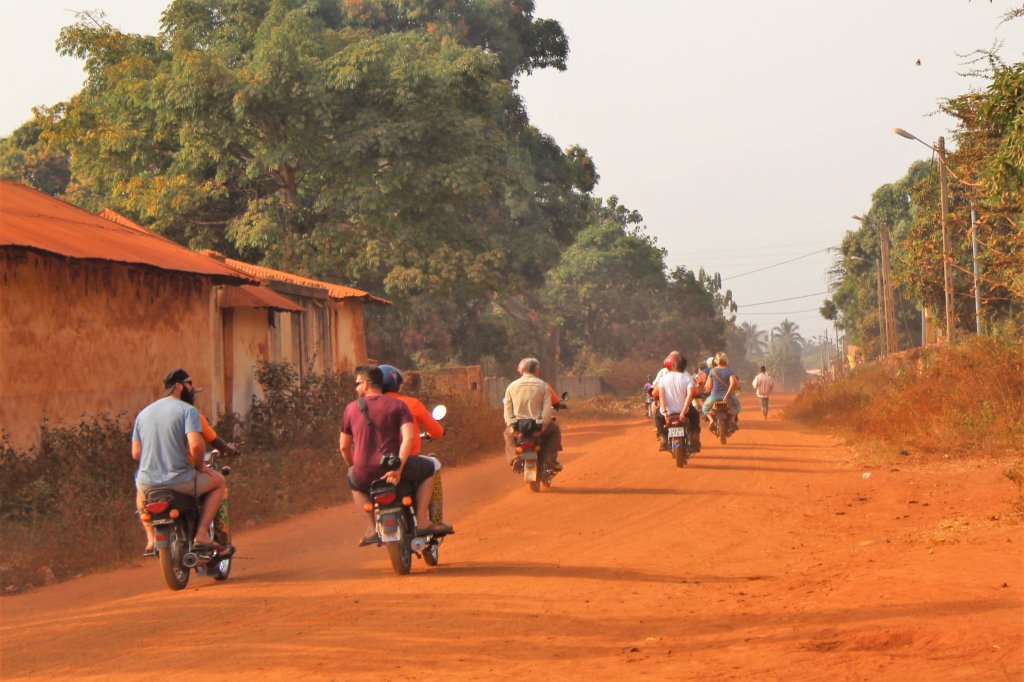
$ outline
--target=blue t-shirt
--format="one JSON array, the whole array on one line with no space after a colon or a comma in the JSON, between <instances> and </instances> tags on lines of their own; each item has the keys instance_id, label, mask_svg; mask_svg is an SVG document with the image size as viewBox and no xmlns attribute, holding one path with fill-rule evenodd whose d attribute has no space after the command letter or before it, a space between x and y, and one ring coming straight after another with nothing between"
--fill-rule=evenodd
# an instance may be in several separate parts
<instances>
[{"instance_id":1,"label":"blue t-shirt","mask_svg":"<svg viewBox=\"0 0 1024 682\"><path fill-rule=\"evenodd\" d=\"M178 485L193 480L196 473L188 458L189 451L187 433L193 432L202 433L199 411L196 407L176 398L168 396L153 403L142 410L136 418L132 438L133 442L141 442L142 450L135 482L147 485Z\"/></svg>"},{"instance_id":2,"label":"blue t-shirt","mask_svg":"<svg viewBox=\"0 0 1024 682\"><path fill-rule=\"evenodd\" d=\"M709 396L710 400L720 400L724 399L730 383L730 379L734 374L730 367L715 367L707 373L712 379L712 390Z\"/></svg>"}]
</instances>

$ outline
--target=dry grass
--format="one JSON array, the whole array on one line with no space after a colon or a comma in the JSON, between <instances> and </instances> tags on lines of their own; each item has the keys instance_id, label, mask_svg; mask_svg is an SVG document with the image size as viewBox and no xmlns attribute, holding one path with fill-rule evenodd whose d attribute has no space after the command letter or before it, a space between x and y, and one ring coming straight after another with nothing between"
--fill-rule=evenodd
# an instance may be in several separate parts
<instances>
[{"instance_id":1,"label":"dry grass","mask_svg":"<svg viewBox=\"0 0 1024 682\"><path fill-rule=\"evenodd\" d=\"M954 348L916 349L880 362L867 365L832 383L808 386L786 414L795 418L831 428L848 437L857 448L883 461L909 456L925 460L936 459L961 460L980 456L1011 458L1005 475L1020 488L1024 482L1024 348L1021 344L1003 342L989 338L973 338Z\"/></svg>"},{"instance_id":2,"label":"dry grass","mask_svg":"<svg viewBox=\"0 0 1024 682\"><path fill-rule=\"evenodd\" d=\"M130 432L126 415L118 418L96 417L71 428L45 429L41 445L29 452L16 452L6 441L0 442L0 589L9 592L139 560L146 537L134 513L134 463L130 457ZM221 462L230 464L230 517L234 529L280 520L298 513L351 501L337 442L342 410L354 396L351 379L341 375L310 377L300 386L286 367L265 367L264 375L271 387L267 400L257 403L248 422L230 414L217 425L219 434L245 439L242 457ZM446 465L453 466L502 452L501 413L464 396L424 392L417 396L429 407L443 401L449 408L444 438L425 447L426 452L435 452Z\"/></svg>"}]
</instances>

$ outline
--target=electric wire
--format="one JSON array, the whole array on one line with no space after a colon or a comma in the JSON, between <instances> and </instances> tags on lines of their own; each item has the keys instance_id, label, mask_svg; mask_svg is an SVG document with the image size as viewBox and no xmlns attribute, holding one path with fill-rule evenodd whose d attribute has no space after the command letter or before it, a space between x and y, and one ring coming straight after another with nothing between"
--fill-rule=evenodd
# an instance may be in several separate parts
<instances>
[{"instance_id":1,"label":"electric wire","mask_svg":"<svg viewBox=\"0 0 1024 682\"><path fill-rule=\"evenodd\" d=\"M790 301L827 294L828 292L823 291L800 296L798 296L757 303L738 305L737 308L746 308L780 302Z\"/></svg>"},{"instance_id":2,"label":"electric wire","mask_svg":"<svg viewBox=\"0 0 1024 682\"><path fill-rule=\"evenodd\" d=\"M776 267L827 251L833 250L834 247L828 247L804 255L757 269L736 275L727 276L723 276L722 281L731 280L751 274L759 272Z\"/></svg>"}]
</instances>

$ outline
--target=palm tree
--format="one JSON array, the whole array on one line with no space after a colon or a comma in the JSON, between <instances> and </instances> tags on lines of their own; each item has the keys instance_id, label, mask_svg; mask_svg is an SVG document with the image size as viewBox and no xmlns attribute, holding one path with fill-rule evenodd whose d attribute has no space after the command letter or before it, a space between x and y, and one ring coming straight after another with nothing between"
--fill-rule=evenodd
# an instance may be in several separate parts
<instances>
[{"instance_id":1,"label":"palm tree","mask_svg":"<svg viewBox=\"0 0 1024 682\"><path fill-rule=\"evenodd\" d=\"M800 350L803 346L804 340L798 331L798 325L787 318L782 321L779 325L772 330L772 352L784 357L794 354L799 355Z\"/></svg>"},{"instance_id":2,"label":"palm tree","mask_svg":"<svg viewBox=\"0 0 1024 682\"><path fill-rule=\"evenodd\" d=\"M768 335L766 331L758 330L756 323L744 322L739 325L738 330L742 336L747 359L751 360L755 357L764 355L768 348L767 339Z\"/></svg>"}]
</instances>

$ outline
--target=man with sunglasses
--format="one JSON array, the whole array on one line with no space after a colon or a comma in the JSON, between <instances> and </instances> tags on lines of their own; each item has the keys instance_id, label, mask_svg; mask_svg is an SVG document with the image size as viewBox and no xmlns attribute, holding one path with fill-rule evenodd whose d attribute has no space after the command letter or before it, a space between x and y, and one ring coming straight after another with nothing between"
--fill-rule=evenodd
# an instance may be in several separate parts
<instances>
[{"instance_id":1,"label":"man with sunglasses","mask_svg":"<svg viewBox=\"0 0 1024 682\"><path fill-rule=\"evenodd\" d=\"M169 488L183 494L199 496L204 495L195 544L199 548L214 547L209 528L225 494L226 487L223 475L209 468L203 461L206 449L199 411L194 405L195 390L192 379L184 369L177 369L167 374L163 380L166 396L143 409L136 418L132 438L132 458L140 463L136 476L137 506L141 511L147 491L153 488ZM155 556L153 529L146 525L148 543L144 556Z\"/></svg>"}]
</instances>

